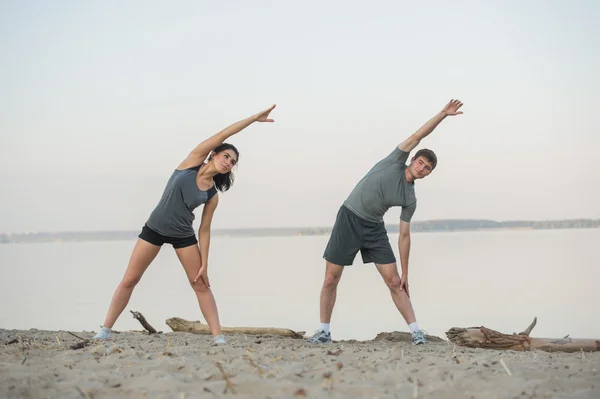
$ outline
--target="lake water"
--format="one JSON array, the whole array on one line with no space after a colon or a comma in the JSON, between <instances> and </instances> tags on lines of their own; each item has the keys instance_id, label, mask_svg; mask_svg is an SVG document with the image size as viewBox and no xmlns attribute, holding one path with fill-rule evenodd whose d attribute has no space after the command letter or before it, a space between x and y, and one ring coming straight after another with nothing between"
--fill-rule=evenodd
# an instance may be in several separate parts
<instances>
[{"instance_id":1,"label":"lake water","mask_svg":"<svg viewBox=\"0 0 600 399\"><path fill-rule=\"evenodd\" d=\"M537 315L539 323L531 336L556 337L600 338L600 258L596 249L600 242L600 229L573 229L567 230L459 232L413 234L410 264L410 289L419 324L431 334L442 336L451 327L485 326L507 333L522 331ZM97 330L103 321L113 293L124 271L135 241L105 242L17 244L0 245L0 328L8 329ZM212 237L209 274L223 326L253 326L289 328L312 333L319 324L319 297L324 271L322 255L328 236L266 237L240 238ZM373 265L363 265L358 255L355 264L344 271L332 320L333 339L371 339L380 331L409 330L393 304L387 288ZM171 246L165 246L135 289L130 303L115 326L115 330L142 329L128 310L141 311L153 326L162 331L171 331L164 321L175 316L191 320L203 320L195 297ZM395 248L397 234L389 237Z\"/></svg>"}]
</instances>

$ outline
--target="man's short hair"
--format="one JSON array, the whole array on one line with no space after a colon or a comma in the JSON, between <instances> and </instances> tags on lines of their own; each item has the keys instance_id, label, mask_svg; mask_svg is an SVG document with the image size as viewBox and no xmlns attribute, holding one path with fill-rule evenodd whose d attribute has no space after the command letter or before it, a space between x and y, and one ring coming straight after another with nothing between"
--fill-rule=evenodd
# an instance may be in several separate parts
<instances>
[{"instance_id":1,"label":"man's short hair","mask_svg":"<svg viewBox=\"0 0 600 399\"><path fill-rule=\"evenodd\" d=\"M437 157L435 153L432 150L428 149L421 149L415 154L414 158L416 159L421 156L428 160L432 165L432 170L436 168L437 162Z\"/></svg>"}]
</instances>

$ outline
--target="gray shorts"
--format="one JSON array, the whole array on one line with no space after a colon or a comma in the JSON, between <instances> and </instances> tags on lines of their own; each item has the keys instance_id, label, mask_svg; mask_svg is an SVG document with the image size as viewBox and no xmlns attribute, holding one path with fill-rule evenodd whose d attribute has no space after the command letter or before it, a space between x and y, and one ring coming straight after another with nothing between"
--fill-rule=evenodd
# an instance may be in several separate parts
<instances>
[{"instance_id":1,"label":"gray shorts","mask_svg":"<svg viewBox=\"0 0 600 399\"><path fill-rule=\"evenodd\" d=\"M393 251L391 247L384 222L378 223L370 222L359 217L343 205L339 209L332 232L323 256L326 260L334 264L342 266L352 265L359 249L364 263L387 264L395 263L396 259Z\"/></svg>"}]
</instances>

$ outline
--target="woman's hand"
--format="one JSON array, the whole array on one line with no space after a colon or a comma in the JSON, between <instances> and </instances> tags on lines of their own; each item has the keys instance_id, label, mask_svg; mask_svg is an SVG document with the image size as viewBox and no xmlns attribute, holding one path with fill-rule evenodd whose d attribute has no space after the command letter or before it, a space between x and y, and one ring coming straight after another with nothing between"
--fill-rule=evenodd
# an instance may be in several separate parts
<instances>
[{"instance_id":1,"label":"woman's hand","mask_svg":"<svg viewBox=\"0 0 600 399\"><path fill-rule=\"evenodd\" d=\"M210 285L207 272L207 265L202 265L198 272L197 276L193 279L194 284L198 282L198 280L200 280L204 283L206 287L210 288Z\"/></svg>"},{"instance_id":2,"label":"woman's hand","mask_svg":"<svg viewBox=\"0 0 600 399\"><path fill-rule=\"evenodd\" d=\"M271 107L255 115L254 114L254 119L259 122L274 122L274 120L268 118L270 113L276 106L277 105L272 105Z\"/></svg>"}]
</instances>

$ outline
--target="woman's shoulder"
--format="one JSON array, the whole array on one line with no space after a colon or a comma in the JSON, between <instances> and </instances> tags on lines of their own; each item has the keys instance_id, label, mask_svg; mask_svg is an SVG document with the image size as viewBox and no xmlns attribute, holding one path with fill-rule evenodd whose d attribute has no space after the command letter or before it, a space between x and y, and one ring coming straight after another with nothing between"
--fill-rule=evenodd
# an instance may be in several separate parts
<instances>
[{"instance_id":1,"label":"woman's shoulder","mask_svg":"<svg viewBox=\"0 0 600 399\"><path fill-rule=\"evenodd\" d=\"M181 168L179 167L175 169L175 172L186 172L193 171L197 172L200 168L203 165L196 165L198 166L194 166L185 168Z\"/></svg>"},{"instance_id":2,"label":"woman's shoulder","mask_svg":"<svg viewBox=\"0 0 600 399\"><path fill-rule=\"evenodd\" d=\"M218 191L215 185L213 185L210 189L206 191L207 195L207 201L208 201L215 196L217 196L218 192Z\"/></svg>"},{"instance_id":3,"label":"woman's shoulder","mask_svg":"<svg viewBox=\"0 0 600 399\"><path fill-rule=\"evenodd\" d=\"M202 165L198 165L198 166L191 167L183 169L178 168L174 169L173 174L173 176L182 175L194 174L195 175L199 170L201 166Z\"/></svg>"}]
</instances>

